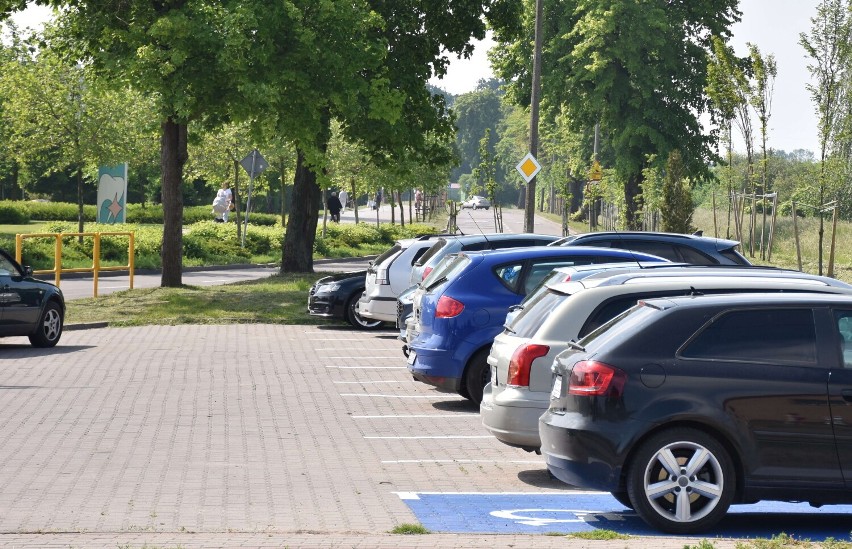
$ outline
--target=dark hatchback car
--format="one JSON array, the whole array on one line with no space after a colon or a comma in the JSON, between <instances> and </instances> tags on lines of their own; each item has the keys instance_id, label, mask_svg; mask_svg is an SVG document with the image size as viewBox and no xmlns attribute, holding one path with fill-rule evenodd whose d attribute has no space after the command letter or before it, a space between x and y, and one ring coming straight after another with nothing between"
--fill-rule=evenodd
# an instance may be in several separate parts
<instances>
[{"instance_id":1,"label":"dark hatchback car","mask_svg":"<svg viewBox=\"0 0 852 549\"><path fill-rule=\"evenodd\" d=\"M0 337L27 336L33 346L46 348L56 346L62 334L65 312L65 304L63 295L60 289L51 283L32 278L32 268L20 266L6 251L0 250Z\"/></svg>"},{"instance_id":2,"label":"dark hatchback car","mask_svg":"<svg viewBox=\"0 0 852 549\"><path fill-rule=\"evenodd\" d=\"M586 246L618 248L639 251L661 257L673 262L679 262L697 265L736 265L747 266L751 264L737 249L740 242L690 234L635 231L631 232L605 231L567 236L551 244L553 246Z\"/></svg>"},{"instance_id":3,"label":"dark hatchback car","mask_svg":"<svg viewBox=\"0 0 852 549\"><path fill-rule=\"evenodd\" d=\"M852 501L852 295L764 293L651 299L643 301L575 344L576 351L567 350L556 357L549 409L539 419L539 431L548 468L559 479L574 486L608 491L653 527L670 533L689 534L708 529L725 515L729 505L769 500L809 502L813 506Z\"/></svg>"},{"instance_id":4,"label":"dark hatchback car","mask_svg":"<svg viewBox=\"0 0 852 549\"><path fill-rule=\"evenodd\" d=\"M384 322L363 317L358 312L358 301L365 290L367 270L340 273L325 277L316 281L309 291L308 302L308 313L313 316L317 316L329 318L339 318L345 320L353 326L360 329L371 330L381 328Z\"/></svg>"}]
</instances>

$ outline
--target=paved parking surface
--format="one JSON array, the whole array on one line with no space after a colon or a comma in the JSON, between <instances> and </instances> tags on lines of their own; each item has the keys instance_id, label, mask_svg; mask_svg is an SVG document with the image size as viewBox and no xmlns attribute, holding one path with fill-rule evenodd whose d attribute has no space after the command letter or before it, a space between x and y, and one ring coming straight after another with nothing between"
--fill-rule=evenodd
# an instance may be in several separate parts
<instances>
[{"instance_id":1,"label":"paved parking surface","mask_svg":"<svg viewBox=\"0 0 852 549\"><path fill-rule=\"evenodd\" d=\"M542 535L565 530L539 513L565 497L564 485L550 479L539 456L504 446L483 432L475 406L457 396L438 393L410 378L393 332L365 332L327 327L254 325L160 326L69 331L55 350L33 349L23 337L0 340L0 490L0 547L24 547L558 547L565 546L565 537ZM426 517L413 501L427 501L430 493L446 497L461 493L482 496L498 494L552 499L520 501L531 510L503 509L505 525L519 522L518 517L539 517L537 530L495 529L489 525L496 504L463 503L464 511L432 503L432 514L466 524L467 530L449 529ZM647 537L609 542L572 540L571 547L625 547L647 545ZM421 522L437 533L418 536L388 535L396 525ZM653 536L653 547L682 547L696 539ZM733 541L713 539L716 547L734 547ZM593 519L583 521L588 529L604 524Z\"/></svg>"}]
</instances>

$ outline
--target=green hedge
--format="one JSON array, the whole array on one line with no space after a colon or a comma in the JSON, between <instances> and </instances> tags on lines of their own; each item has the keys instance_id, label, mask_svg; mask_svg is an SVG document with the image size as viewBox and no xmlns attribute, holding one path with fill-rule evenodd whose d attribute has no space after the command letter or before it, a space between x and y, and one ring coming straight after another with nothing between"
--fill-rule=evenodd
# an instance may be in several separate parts
<instances>
[{"instance_id":1,"label":"green hedge","mask_svg":"<svg viewBox=\"0 0 852 549\"><path fill-rule=\"evenodd\" d=\"M31 221L61 221L77 223L78 218L78 205L71 203L48 202L9 201L0 201L0 224L22 224ZM134 224L163 224L163 210L162 205L151 205L127 204L127 223ZM184 208L183 217L184 225L213 219L212 211L210 206L191 206ZM250 217L250 223L254 225L272 226L279 222L280 215L260 213L252 213ZM84 205L84 222L88 223L95 222L97 215L97 208L93 205ZM232 215L230 220L235 221L236 216Z\"/></svg>"},{"instance_id":2,"label":"green hedge","mask_svg":"<svg viewBox=\"0 0 852 549\"><path fill-rule=\"evenodd\" d=\"M186 226L183 235L184 255L183 266L224 265L246 263L258 258L273 261L280 261L284 232L282 225L266 226L250 225L243 248L237 236L235 226L206 220ZM315 242L315 251L318 256L341 257L378 254L388 248L396 240L432 232L434 228L424 225L412 225L404 227L386 224L378 228L369 224L335 225L327 228L326 237L322 239L320 227ZM86 232L134 232L135 264L138 269L159 268L162 237L162 227L127 224L119 226L90 223L85 226ZM52 268L54 263L55 240L51 238L30 238L23 240L22 261L38 270ZM62 239L63 266L91 266L94 241L92 237L84 237L81 243L76 236L67 236ZM106 235L101 238L101 262L105 265L127 265L128 236ZM76 233L76 223L51 222L44 225L43 233ZM10 243L9 252L14 251L14 243Z\"/></svg>"}]
</instances>

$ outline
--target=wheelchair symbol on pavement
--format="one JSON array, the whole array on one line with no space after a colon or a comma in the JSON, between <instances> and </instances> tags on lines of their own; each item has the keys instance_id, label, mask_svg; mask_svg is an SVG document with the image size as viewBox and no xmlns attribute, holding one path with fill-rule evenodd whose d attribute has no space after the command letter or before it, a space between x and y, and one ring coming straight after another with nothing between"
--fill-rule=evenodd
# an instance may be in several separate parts
<instances>
[{"instance_id":1,"label":"wheelchair symbol on pavement","mask_svg":"<svg viewBox=\"0 0 852 549\"><path fill-rule=\"evenodd\" d=\"M528 509L501 510L489 512L493 517L511 520L519 524L534 526L544 526L561 523L580 523L597 522L602 518L609 521L624 521L624 513L617 513L586 510L558 509L538 509L532 508ZM563 516L566 518L554 518L554 515Z\"/></svg>"}]
</instances>

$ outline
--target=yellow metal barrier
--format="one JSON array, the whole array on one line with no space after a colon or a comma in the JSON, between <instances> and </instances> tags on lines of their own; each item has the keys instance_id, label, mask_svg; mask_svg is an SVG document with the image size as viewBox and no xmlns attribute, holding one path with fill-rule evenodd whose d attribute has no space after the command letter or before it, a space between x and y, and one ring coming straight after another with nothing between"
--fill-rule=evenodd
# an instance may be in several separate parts
<instances>
[{"instance_id":1,"label":"yellow metal barrier","mask_svg":"<svg viewBox=\"0 0 852 549\"><path fill-rule=\"evenodd\" d=\"M18 263L22 264L22 247L24 238L55 238L55 253L54 268L34 271L34 274L48 274L53 273L55 277L55 285L60 286L61 273L93 272L93 296L98 298L98 289L99 273L103 271L120 271L127 270L129 274L129 288L134 289L135 249L135 232L97 232L83 233L44 233L16 234L16 259ZM93 237L93 264L91 268L62 268L62 238L67 237L87 237ZM128 264L123 266L100 266L100 248L101 236L129 236Z\"/></svg>"}]
</instances>

